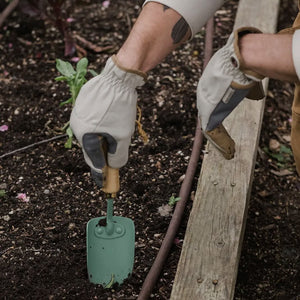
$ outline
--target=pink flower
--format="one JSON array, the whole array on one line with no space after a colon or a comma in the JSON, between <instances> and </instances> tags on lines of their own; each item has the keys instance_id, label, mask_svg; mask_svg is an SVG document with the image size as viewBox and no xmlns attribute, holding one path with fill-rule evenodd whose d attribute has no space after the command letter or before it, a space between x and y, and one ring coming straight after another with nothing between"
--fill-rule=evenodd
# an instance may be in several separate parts
<instances>
[{"instance_id":1,"label":"pink flower","mask_svg":"<svg viewBox=\"0 0 300 300\"><path fill-rule=\"evenodd\" d=\"M174 240L174 244L177 245L178 245L183 241L181 240L180 240L177 236Z\"/></svg>"},{"instance_id":2,"label":"pink flower","mask_svg":"<svg viewBox=\"0 0 300 300\"><path fill-rule=\"evenodd\" d=\"M16 198L22 201L27 203L28 202L29 202L30 197L27 197L25 193L18 193L17 197Z\"/></svg>"},{"instance_id":3,"label":"pink flower","mask_svg":"<svg viewBox=\"0 0 300 300\"><path fill-rule=\"evenodd\" d=\"M72 57L71 60L73 62L77 62L81 59L78 57Z\"/></svg>"},{"instance_id":4,"label":"pink flower","mask_svg":"<svg viewBox=\"0 0 300 300\"><path fill-rule=\"evenodd\" d=\"M68 19L67 17L67 22L69 22L70 23L75 21L75 19L70 17Z\"/></svg>"},{"instance_id":5,"label":"pink flower","mask_svg":"<svg viewBox=\"0 0 300 300\"><path fill-rule=\"evenodd\" d=\"M103 1L102 5L104 8L108 8L110 4L110 1L108 0L104 1Z\"/></svg>"},{"instance_id":6,"label":"pink flower","mask_svg":"<svg viewBox=\"0 0 300 300\"><path fill-rule=\"evenodd\" d=\"M0 127L0 131L3 132L8 130L8 126L7 125L3 125L1 126Z\"/></svg>"}]
</instances>

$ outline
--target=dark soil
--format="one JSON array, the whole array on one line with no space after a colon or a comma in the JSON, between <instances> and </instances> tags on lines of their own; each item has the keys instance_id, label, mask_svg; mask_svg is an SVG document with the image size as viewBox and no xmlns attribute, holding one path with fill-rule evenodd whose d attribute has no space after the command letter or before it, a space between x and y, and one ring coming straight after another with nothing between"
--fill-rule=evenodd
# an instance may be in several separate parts
<instances>
[{"instance_id":1,"label":"dark soil","mask_svg":"<svg viewBox=\"0 0 300 300\"><path fill-rule=\"evenodd\" d=\"M157 209L167 202L172 195L177 196L181 185L180 177L185 173L191 150L197 117L195 92L197 83L202 71L204 43L204 29L189 43L182 46L151 72L147 84L139 90L139 103L143 113L142 124L150 139L149 144L144 145L137 132L133 136L129 162L121 171L121 191L115 204L115 214L133 219L136 227L136 250L134 271L132 277L119 287L107 290L88 282L86 266L85 226L89 219L105 215L106 205L102 193L93 182L76 140L71 150L64 149L65 137L41 144L0 159L0 190L7 191L0 199L0 299L136 299L145 278L155 258L172 216L161 216ZM271 80L266 105L243 247L237 280L235 299L299 299L300 295L300 242L299 194L300 186L290 150L290 125L293 85ZM69 98L69 91L64 83L53 81L58 74L55 67L55 58L63 59L64 47L62 38L57 30L46 22L29 17L16 10L6 21L0 32L0 125L9 125L8 131L0 132L0 155L58 135L55 129L63 126L69 119L71 108L58 106L61 102ZM99 46L113 46L108 52L96 53L84 47L92 69L100 71L108 57L122 45L138 15L140 7L135 1L111 1L109 8L103 9L99 1L88 0L75 8L72 16L75 20L71 25L74 32ZM187 205L184 219L178 233L179 242L175 243L152 295L152 299L169 299L192 201L192 197ZM215 16L216 23L214 43L215 50L224 44L232 30L238 1L229 1ZM281 5L278 30L290 26L296 14L296 3L285 0ZM281 144L281 151L273 152L270 145L272 138ZM25 193L31 199L26 203L17 198L18 193ZM196 191L197 175L193 182L192 195ZM1 1L0 10L8 3Z\"/></svg>"}]
</instances>

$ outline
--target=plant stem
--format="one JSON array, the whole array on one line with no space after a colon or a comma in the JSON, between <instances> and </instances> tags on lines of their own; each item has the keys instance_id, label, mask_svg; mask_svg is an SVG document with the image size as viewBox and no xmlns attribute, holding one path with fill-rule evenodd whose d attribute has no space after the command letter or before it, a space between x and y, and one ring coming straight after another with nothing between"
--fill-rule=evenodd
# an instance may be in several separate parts
<instances>
[{"instance_id":1,"label":"plant stem","mask_svg":"<svg viewBox=\"0 0 300 300\"><path fill-rule=\"evenodd\" d=\"M2 25L5 20L12 12L17 6L19 4L19 0L14 0L10 2L0 15L0 29Z\"/></svg>"},{"instance_id":2,"label":"plant stem","mask_svg":"<svg viewBox=\"0 0 300 300\"><path fill-rule=\"evenodd\" d=\"M12 151L4 154L0 156L0 159L14 154L21 151L26 150L32 147L45 143L58 139L62 138L67 136L67 134L64 134L57 136L44 140L34 143L29 145Z\"/></svg>"}]
</instances>

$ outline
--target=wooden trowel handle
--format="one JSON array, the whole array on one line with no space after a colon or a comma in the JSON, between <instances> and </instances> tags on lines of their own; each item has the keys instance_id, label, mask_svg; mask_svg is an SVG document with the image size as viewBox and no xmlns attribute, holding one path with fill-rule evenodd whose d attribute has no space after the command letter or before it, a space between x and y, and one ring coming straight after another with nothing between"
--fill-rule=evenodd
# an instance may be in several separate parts
<instances>
[{"instance_id":1,"label":"wooden trowel handle","mask_svg":"<svg viewBox=\"0 0 300 300\"><path fill-rule=\"evenodd\" d=\"M103 189L102 187L103 192L107 193L108 194L115 194L119 191L120 187L119 180L119 169L115 169L108 166L106 166L105 168L104 166L103 173L104 177L103 178Z\"/></svg>"},{"instance_id":2,"label":"wooden trowel handle","mask_svg":"<svg viewBox=\"0 0 300 300\"><path fill-rule=\"evenodd\" d=\"M106 164L102 171L103 171L103 184L102 191L108 194L115 194L119 191L120 187L119 180L119 169L112 168L108 166L107 159L107 143L105 137L101 136L99 137L101 141L100 145L102 145L102 150L105 156Z\"/></svg>"}]
</instances>

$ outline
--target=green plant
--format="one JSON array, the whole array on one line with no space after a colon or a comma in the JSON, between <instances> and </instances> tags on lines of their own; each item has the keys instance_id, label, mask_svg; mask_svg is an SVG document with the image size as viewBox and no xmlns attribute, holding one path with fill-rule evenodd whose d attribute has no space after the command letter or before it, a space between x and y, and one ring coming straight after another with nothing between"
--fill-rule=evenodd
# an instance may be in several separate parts
<instances>
[{"instance_id":1,"label":"green plant","mask_svg":"<svg viewBox=\"0 0 300 300\"><path fill-rule=\"evenodd\" d=\"M1 189L0 192L0 197L4 197L6 195L6 191Z\"/></svg>"},{"instance_id":2,"label":"green plant","mask_svg":"<svg viewBox=\"0 0 300 300\"><path fill-rule=\"evenodd\" d=\"M56 60L56 67L58 71L63 75L55 78L56 81L66 81L70 91L71 97L67 100L60 103L60 106L70 104L74 107L76 99L79 93L82 86L87 82L86 75L88 71L94 76L98 75L95 71L87 69L88 63L87 58L83 58L77 62L76 68L75 70L70 63L59 59ZM65 148L71 148L72 144L73 137L73 133L68 121L61 130L66 132L68 136L68 140L65 144Z\"/></svg>"},{"instance_id":3,"label":"green plant","mask_svg":"<svg viewBox=\"0 0 300 300\"><path fill-rule=\"evenodd\" d=\"M277 165L280 167L285 167L286 164L292 161L292 150L288 147L284 145L280 145L280 148L275 152L270 151L267 147L264 147L263 151L269 155L269 156L277 161Z\"/></svg>"},{"instance_id":4,"label":"green plant","mask_svg":"<svg viewBox=\"0 0 300 300\"><path fill-rule=\"evenodd\" d=\"M109 283L104 287L106 288L112 288L115 281L115 275L113 274L111 274L111 279Z\"/></svg>"},{"instance_id":5,"label":"green plant","mask_svg":"<svg viewBox=\"0 0 300 300\"><path fill-rule=\"evenodd\" d=\"M175 197L173 194L169 199L168 205L171 207L175 206L175 205L180 199L180 197Z\"/></svg>"}]
</instances>

